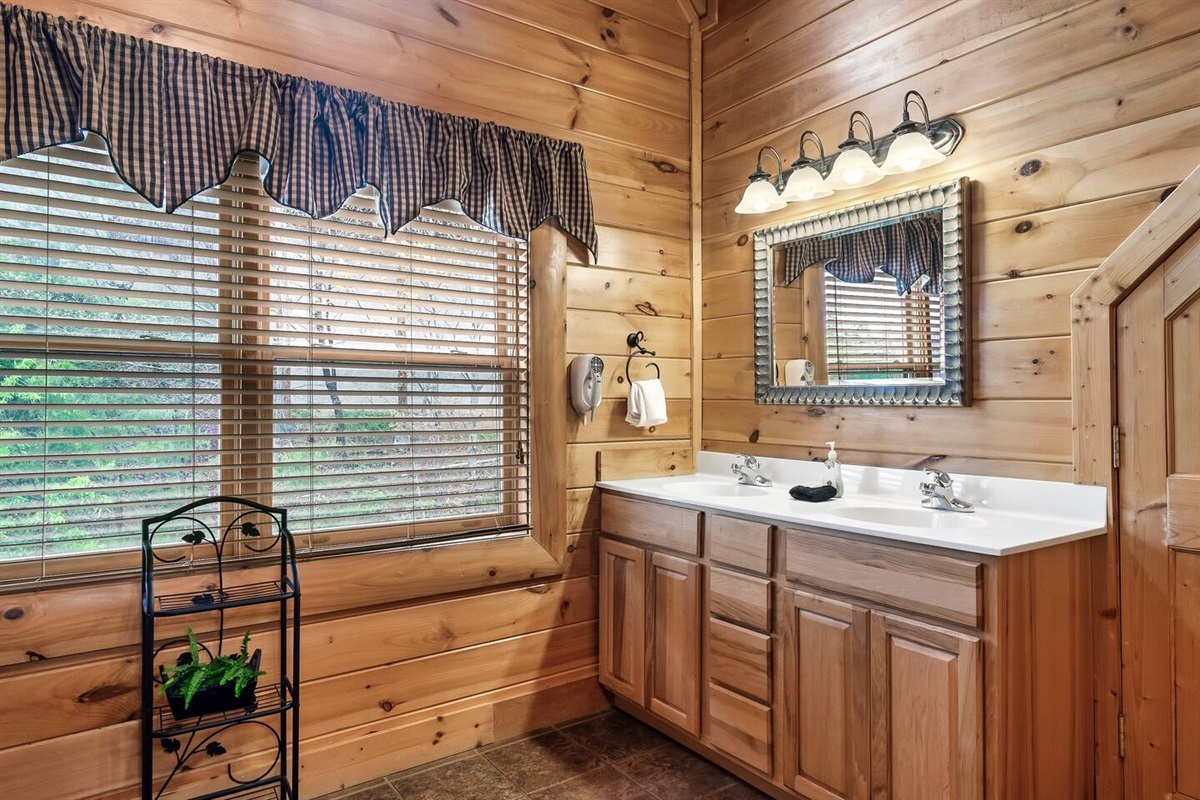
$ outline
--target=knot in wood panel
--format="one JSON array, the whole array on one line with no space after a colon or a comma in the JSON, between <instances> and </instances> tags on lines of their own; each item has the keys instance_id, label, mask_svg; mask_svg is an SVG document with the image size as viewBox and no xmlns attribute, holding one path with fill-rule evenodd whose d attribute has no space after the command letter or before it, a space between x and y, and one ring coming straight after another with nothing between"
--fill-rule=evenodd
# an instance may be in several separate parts
<instances>
[{"instance_id":1,"label":"knot in wood panel","mask_svg":"<svg viewBox=\"0 0 1200 800\"><path fill-rule=\"evenodd\" d=\"M138 687L131 685L102 685L84 692L75 698L75 702L80 704L99 702L111 699L137 691Z\"/></svg>"}]
</instances>

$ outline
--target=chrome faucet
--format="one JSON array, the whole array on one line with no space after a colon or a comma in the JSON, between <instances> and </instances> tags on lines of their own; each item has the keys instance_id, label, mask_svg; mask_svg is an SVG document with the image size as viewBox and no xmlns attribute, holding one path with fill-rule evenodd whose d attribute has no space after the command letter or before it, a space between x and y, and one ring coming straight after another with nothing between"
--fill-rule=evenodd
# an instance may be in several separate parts
<instances>
[{"instance_id":1,"label":"chrome faucet","mask_svg":"<svg viewBox=\"0 0 1200 800\"><path fill-rule=\"evenodd\" d=\"M742 484L760 486L771 486L772 482L760 474L760 465L755 457L742 454L736 454L731 465L731 471L738 479L738 483Z\"/></svg>"},{"instance_id":2,"label":"chrome faucet","mask_svg":"<svg viewBox=\"0 0 1200 800\"><path fill-rule=\"evenodd\" d=\"M953 483L951 476L945 472L936 469L928 468L924 471L931 480L921 482L920 487L923 495L922 506L927 508L971 513L975 510L972 505L954 496Z\"/></svg>"}]
</instances>

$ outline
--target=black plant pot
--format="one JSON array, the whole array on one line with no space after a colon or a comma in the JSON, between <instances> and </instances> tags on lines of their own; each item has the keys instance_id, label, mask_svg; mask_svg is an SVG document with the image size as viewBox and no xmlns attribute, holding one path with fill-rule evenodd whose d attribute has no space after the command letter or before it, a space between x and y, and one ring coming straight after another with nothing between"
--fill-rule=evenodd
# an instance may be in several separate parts
<instances>
[{"instance_id":1,"label":"black plant pot","mask_svg":"<svg viewBox=\"0 0 1200 800\"><path fill-rule=\"evenodd\" d=\"M240 709L245 709L255 704L255 694L258 680L256 676L244 687L240 695L235 694L235 683L203 687L196 692L186 710L183 690L178 687L172 687L166 690L167 701L175 720L183 720L209 714L218 714ZM258 672L261 658L261 650L256 648L247 663L252 671Z\"/></svg>"}]
</instances>

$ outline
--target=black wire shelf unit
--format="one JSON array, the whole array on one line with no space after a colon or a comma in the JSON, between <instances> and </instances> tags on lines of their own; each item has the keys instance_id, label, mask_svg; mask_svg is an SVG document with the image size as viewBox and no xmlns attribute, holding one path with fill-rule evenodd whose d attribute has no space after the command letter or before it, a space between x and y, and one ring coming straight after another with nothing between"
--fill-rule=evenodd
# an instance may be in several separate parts
<instances>
[{"instance_id":1,"label":"black wire shelf unit","mask_svg":"<svg viewBox=\"0 0 1200 800\"><path fill-rule=\"evenodd\" d=\"M299 643L300 595L295 546L287 524L287 511L242 498L219 496L196 501L168 513L142 520L142 800L159 800L179 775L202 768L206 760L223 760L225 779L210 782L223 785L193 799L238 798L242 800L298 800L299 754ZM197 639L211 642L219 658L226 645L227 624L237 625L232 642L251 625L269 636L272 623L277 623L277 638L267 672L235 697L240 706L178 719L162 697L165 669L176 665L176 655L189 651L189 641L182 631L187 617L196 618ZM155 594L155 580L189 560L213 580L199 591ZM254 565L245 569L230 569L228 561L234 555L254 557ZM221 739L239 741L247 751L231 758ZM199 648L212 660L212 648L202 643ZM254 575L254 580L237 582L242 574Z\"/></svg>"}]
</instances>

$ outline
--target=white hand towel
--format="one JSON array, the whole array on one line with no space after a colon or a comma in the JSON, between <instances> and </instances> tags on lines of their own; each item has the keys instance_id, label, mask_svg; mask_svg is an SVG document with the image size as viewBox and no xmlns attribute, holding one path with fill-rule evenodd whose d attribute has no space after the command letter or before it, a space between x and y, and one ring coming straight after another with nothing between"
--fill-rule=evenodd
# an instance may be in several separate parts
<instances>
[{"instance_id":1,"label":"white hand towel","mask_svg":"<svg viewBox=\"0 0 1200 800\"><path fill-rule=\"evenodd\" d=\"M667 422L666 400L664 390L660 380L656 379L632 382L630 389L626 422L636 427L644 428L662 424Z\"/></svg>"}]
</instances>

